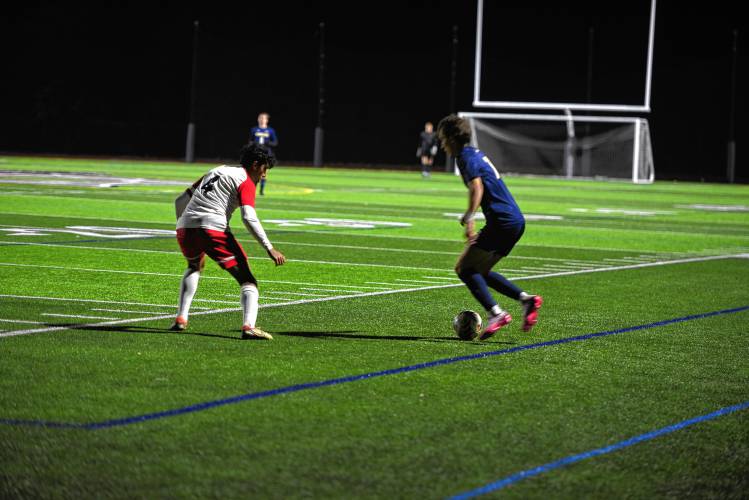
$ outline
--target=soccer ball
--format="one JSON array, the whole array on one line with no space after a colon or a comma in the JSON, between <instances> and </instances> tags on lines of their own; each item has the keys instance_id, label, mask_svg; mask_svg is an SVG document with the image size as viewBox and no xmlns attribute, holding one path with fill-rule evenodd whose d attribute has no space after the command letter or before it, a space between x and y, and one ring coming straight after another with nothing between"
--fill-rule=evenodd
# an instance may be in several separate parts
<instances>
[{"instance_id":1,"label":"soccer ball","mask_svg":"<svg viewBox=\"0 0 749 500\"><path fill-rule=\"evenodd\" d=\"M464 310L456 315L453 321L453 328L458 337L463 340L473 340L478 336L482 328L482 319L480 315L474 311L468 310Z\"/></svg>"}]
</instances>

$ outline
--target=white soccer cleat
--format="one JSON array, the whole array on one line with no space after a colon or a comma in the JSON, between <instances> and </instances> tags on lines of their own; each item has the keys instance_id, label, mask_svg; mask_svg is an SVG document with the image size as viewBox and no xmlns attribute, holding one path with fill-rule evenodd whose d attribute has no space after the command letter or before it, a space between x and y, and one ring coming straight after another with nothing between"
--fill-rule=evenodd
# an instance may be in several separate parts
<instances>
[{"instance_id":1,"label":"white soccer cleat","mask_svg":"<svg viewBox=\"0 0 749 500\"><path fill-rule=\"evenodd\" d=\"M251 327L248 325L244 325L242 328L242 334L241 338L244 340L273 340L272 335L256 327Z\"/></svg>"}]
</instances>

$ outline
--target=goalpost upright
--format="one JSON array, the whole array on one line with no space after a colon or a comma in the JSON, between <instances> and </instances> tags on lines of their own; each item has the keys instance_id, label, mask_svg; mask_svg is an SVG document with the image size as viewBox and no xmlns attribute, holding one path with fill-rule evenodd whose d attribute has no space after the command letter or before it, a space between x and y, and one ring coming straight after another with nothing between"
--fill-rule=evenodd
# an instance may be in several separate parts
<instances>
[{"instance_id":1,"label":"goalpost upright","mask_svg":"<svg viewBox=\"0 0 749 500\"><path fill-rule=\"evenodd\" d=\"M470 119L474 133L474 141L483 132L486 140L490 137L501 137L500 141L515 141L514 147L518 147L525 141L529 146L566 151L564 155L569 154L571 145L582 147L583 151L593 151L597 144L608 137L615 138L632 149L626 154L620 146L618 155L627 154L631 159L631 181L636 182L653 182L654 170L648 120L644 117L619 115L618 113L635 113L642 114L650 112L650 107L656 4L656 0L650 0L643 100L640 104L554 102L483 100L481 94L482 60L484 33L484 0L477 0L477 18L473 106L479 108L489 108L519 111L518 113L464 112L458 113ZM565 125L567 137L541 138L530 136L524 137L515 130L492 129L489 120L513 123L519 129L521 121ZM608 131L589 137L577 138L574 127L575 123L596 124L609 124L613 127L628 127L626 133L623 128L618 135ZM551 175L573 176L572 168L563 167L557 173L550 167ZM591 113L612 112L617 114L613 116L572 115L581 111ZM601 168L609 175L597 175L594 168L592 177L623 177L606 168ZM540 110L561 112L556 115L527 113ZM476 127L483 127L480 133Z\"/></svg>"}]
</instances>

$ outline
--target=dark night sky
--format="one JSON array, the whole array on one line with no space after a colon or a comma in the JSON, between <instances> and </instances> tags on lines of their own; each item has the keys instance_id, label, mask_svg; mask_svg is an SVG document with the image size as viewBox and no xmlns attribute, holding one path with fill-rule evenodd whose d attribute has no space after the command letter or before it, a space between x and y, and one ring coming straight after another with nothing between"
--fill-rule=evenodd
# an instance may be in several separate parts
<instances>
[{"instance_id":1,"label":"dark night sky","mask_svg":"<svg viewBox=\"0 0 749 500\"><path fill-rule=\"evenodd\" d=\"M450 111L451 30L455 24L459 29L457 109L472 110L476 5L474 1L287 2L203 3L167 2L117 2L105 0L94 4L31 2L5 9L0 23L3 63L0 152L183 158L189 112L193 20L200 20L199 75L197 102L197 157L203 159L233 159L260 111L269 111L280 140L278 155L282 162L311 162L317 111L317 25L326 22L325 162L413 166L417 136L425 120L436 121ZM715 2L693 6L671 0L658 1L650 120L657 176L719 179L725 172L729 111L732 29L740 29L736 117L737 175L749 178L746 86L749 49L746 16L739 15L738 2ZM482 87L500 98L584 97L585 38L578 36L594 24L598 34L594 63L593 101L615 98L636 103L642 99L641 62L625 49L645 26L648 2L539 1L486 3L491 14L502 17L486 36L515 46L493 55Z\"/></svg>"}]
</instances>

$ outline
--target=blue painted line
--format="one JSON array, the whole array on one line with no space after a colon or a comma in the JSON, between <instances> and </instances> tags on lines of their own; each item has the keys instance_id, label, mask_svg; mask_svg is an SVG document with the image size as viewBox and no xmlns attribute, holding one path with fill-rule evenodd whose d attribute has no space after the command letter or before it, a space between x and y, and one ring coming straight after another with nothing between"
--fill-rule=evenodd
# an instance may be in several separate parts
<instances>
[{"instance_id":1,"label":"blue painted line","mask_svg":"<svg viewBox=\"0 0 749 500\"><path fill-rule=\"evenodd\" d=\"M0 424L68 428L79 428L93 430L127 425L211 409L216 407L306 390L394 375L466 361L516 353L518 352L630 332L654 328L667 325L749 310L749 306L740 307L681 317L642 325L524 345L497 351L490 351L468 355L453 357L391 369L309 383L298 384L275 389L240 395L196 404L164 411L91 423L67 423L32 420L0 419Z\"/></svg>"},{"instance_id":2,"label":"blue painted line","mask_svg":"<svg viewBox=\"0 0 749 500\"><path fill-rule=\"evenodd\" d=\"M450 500L463 500L496 491L528 478L584 460L606 454L686 428L693 425L739 411L749 409L749 401L735 405L722 408L714 412L696 417L643 434L624 440L614 444L563 458L559 460L513 474L502 479L479 488L450 497Z\"/></svg>"}]
</instances>

